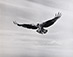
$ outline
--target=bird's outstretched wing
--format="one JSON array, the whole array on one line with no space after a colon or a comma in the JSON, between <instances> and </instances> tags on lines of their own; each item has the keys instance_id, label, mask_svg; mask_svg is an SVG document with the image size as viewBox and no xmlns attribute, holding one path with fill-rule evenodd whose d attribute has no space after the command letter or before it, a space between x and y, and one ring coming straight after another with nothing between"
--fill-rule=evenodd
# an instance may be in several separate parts
<instances>
[{"instance_id":1,"label":"bird's outstretched wing","mask_svg":"<svg viewBox=\"0 0 73 57\"><path fill-rule=\"evenodd\" d=\"M30 24L18 24L17 22L13 21L13 23L19 26L21 26L25 28L32 29L37 29L37 26Z\"/></svg>"},{"instance_id":2,"label":"bird's outstretched wing","mask_svg":"<svg viewBox=\"0 0 73 57\"><path fill-rule=\"evenodd\" d=\"M57 12L59 13L54 15L56 16L52 19L42 23L42 25L41 23L42 27L48 27L54 24L56 20L60 18L61 17L61 13Z\"/></svg>"}]
</instances>

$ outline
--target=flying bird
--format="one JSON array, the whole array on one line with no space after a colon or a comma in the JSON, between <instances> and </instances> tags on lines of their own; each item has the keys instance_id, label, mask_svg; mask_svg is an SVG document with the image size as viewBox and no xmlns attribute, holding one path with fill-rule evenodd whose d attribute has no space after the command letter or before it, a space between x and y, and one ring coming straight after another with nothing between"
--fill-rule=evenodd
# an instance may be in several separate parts
<instances>
[{"instance_id":1,"label":"flying bird","mask_svg":"<svg viewBox=\"0 0 73 57\"><path fill-rule=\"evenodd\" d=\"M31 24L20 24L15 21L12 22L18 26L30 29L35 29L36 31L37 32L41 34L44 34L48 32L49 31L43 28L45 28L49 27L55 23L61 16L61 13L57 12L59 13L55 14L55 17L49 20L42 23L41 24L37 23L37 25Z\"/></svg>"}]
</instances>

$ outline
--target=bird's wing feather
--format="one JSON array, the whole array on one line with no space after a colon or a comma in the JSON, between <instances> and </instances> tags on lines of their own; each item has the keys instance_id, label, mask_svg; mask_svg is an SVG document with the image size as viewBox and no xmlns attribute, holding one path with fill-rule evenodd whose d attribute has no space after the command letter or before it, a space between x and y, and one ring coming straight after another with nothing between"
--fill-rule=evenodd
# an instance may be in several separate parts
<instances>
[{"instance_id":1,"label":"bird's wing feather","mask_svg":"<svg viewBox=\"0 0 73 57\"><path fill-rule=\"evenodd\" d=\"M37 26L36 25L28 24L18 24L17 22L13 21L13 23L19 26L21 26L25 28L32 29L37 29Z\"/></svg>"},{"instance_id":2,"label":"bird's wing feather","mask_svg":"<svg viewBox=\"0 0 73 57\"><path fill-rule=\"evenodd\" d=\"M32 29L37 29L37 26L30 24L18 24L18 26L21 26L25 28Z\"/></svg>"},{"instance_id":3,"label":"bird's wing feather","mask_svg":"<svg viewBox=\"0 0 73 57\"><path fill-rule=\"evenodd\" d=\"M56 16L52 19L42 23L41 25L44 27L48 27L54 24L56 20L60 18L61 17L61 13L56 14L58 15L54 15Z\"/></svg>"}]
</instances>

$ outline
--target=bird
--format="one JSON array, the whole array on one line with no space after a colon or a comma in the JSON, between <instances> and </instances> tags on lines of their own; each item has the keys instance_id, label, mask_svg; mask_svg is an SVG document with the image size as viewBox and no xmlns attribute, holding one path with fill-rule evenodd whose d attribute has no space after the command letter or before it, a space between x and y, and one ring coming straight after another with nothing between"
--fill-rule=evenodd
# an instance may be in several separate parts
<instances>
[{"instance_id":1,"label":"bird","mask_svg":"<svg viewBox=\"0 0 73 57\"><path fill-rule=\"evenodd\" d=\"M23 27L29 29L33 29L37 31L35 32L38 32L40 34L45 34L49 31L47 29L43 29L51 26L61 17L62 14L59 12L57 13L56 13L54 18L51 19L41 23L37 23L36 25L32 24L20 24L15 21L13 21L14 24L18 26Z\"/></svg>"}]
</instances>

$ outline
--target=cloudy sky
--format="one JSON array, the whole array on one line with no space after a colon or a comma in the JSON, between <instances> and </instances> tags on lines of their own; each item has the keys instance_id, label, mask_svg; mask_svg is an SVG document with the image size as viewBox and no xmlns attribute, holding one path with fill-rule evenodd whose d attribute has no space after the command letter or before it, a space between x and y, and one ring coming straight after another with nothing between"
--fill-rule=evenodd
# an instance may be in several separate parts
<instances>
[{"instance_id":1,"label":"cloudy sky","mask_svg":"<svg viewBox=\"0 0 73 57\"><path fill-rule=\"evenodd\" d=\"M72 5L73 1L73 0L0 0L0 57L73 57L73 24L72 26L73 22L73 6L72 8L73 4ZM44 35L42 35L38 34L35 30L30 30L25 28L19 27L13 24L13 21L16 21L20 23L28 23L37 24L38 22L40 23L44 21L52 19L54 17L55 13L61 12L62 13L62 17L52 26L50 28L46 28L50 31Z\"/></svg>"}]
</instances>

